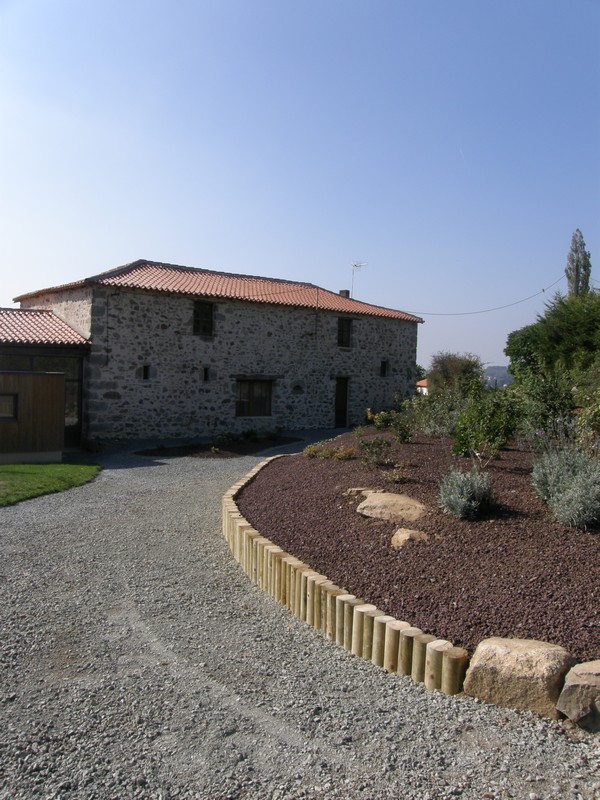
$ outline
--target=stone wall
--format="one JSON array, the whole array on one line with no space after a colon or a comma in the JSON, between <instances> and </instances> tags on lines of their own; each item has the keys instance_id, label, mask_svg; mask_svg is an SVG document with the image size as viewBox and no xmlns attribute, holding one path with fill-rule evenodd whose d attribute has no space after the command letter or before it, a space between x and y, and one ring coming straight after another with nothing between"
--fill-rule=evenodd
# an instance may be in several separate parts
<instances>
[{"instance_id":1,"label":"stone wall","mask_svg":"<svg viewBox=\"0 0 600 800\"><path fill-rule=\"evenodd\" d=\"M416 353L417 323L361 315L352 318L352 348L337 347L337 313L230 300L216 300L213 337L193 335L194 298L179 295L95 286L91 306L91 352L86 369L84 405L87 437L105 439L201 437L221 432L240 433L251 428L261 434L277 429L334 427L336 378L348 377L348 424L363 423L365 409L391 406L395 393L413 393ZM239 377L273 380L271 417L236 417L236 381ZM388 376L380 377L381 361L388 362Z\"/></svg>"},{"instance_id":2,"label":"stone wall","mask_svg":"<svg viewBox=\"0 0 600 800\"><path fill-rule=\"evenodd\" d=\"M50 310L67 323L85 338L89 338L91 331L92 288L88 285L67 290L38 295L21 301L21 308L28 309Z\"/></svg>"}]
</instances>

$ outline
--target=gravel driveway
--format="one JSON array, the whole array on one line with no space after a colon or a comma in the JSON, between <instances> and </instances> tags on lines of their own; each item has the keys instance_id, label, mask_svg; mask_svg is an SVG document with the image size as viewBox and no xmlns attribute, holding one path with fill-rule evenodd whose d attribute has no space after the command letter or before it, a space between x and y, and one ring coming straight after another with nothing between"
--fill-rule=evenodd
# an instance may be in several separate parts
<instances>
[{"instance_id":1,"label":"gravel driveway","mask_svg":"<svg viewBox=\"0 0 600 800\"><path fill-rule=\"evenodd\" d=\"M340 798L389 798L429 800L447 798L600 798L600 738L571 731L529 715L490 707L469 699L444 697L354 658L291 616L251 584L231 558L220 532L220 496L259 460L253 456L236 459L151 459L124 453L104 456L105 469L92 484L0 510L0 570L1 668L0 703L0 799L73 798L207 798Z\"/></svg>"}]
</instances>

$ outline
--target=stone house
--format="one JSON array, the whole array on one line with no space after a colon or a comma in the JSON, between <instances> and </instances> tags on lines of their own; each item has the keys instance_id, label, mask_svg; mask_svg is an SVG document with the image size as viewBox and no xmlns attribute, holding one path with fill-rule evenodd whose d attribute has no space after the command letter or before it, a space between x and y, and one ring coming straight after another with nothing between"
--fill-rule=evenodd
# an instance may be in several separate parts
<instances>
[{"instance_id":1,"label":"stone house","mask_svg":"<svg viewBox=\"0 0 600 800\"><path fill-rule=\"evenodd\" d=\"M307 283L232 274L142 260L69 284L17 296L23 311L50 311L89 344L82 360L81 397L82 434L86 439L181 438L205 437L220 432L241 433L251 429L260 434L285 429L344 427L364 421L365 409L390 407L396 395L414 394L418 317L408 313L369 304L350 298L347 290L335 293Z\"/></svg>"}]
</instances>

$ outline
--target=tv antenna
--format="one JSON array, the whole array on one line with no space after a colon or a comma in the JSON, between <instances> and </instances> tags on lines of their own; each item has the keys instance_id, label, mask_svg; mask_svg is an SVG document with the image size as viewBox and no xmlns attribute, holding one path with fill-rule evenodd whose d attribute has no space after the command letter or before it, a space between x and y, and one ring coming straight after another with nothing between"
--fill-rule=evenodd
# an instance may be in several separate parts
<instances>
[{"instance_id":1,"label":"tv antenna","mask_svg":"<svg viewBox=\"0 0 600 800\"><path fill-rule=\"evenodd\" d=\"M354 285L354 280L355 270L368 266L368 262L365 261L361 262L355 261L351 263L352 271L351 294L350 296L353 297Z\"/></svg>"}]
</instances>

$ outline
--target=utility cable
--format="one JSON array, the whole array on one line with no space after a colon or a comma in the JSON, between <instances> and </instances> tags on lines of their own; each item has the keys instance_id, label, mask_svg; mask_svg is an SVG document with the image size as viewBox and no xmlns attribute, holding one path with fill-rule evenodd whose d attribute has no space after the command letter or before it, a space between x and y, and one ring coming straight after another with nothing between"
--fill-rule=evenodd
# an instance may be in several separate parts
<instances>
[{"instance_id":1,"label":"utility cable","mask_svg":"<svg viewBox=\"0 0 600 800\"><path fill-rule=\"evenodd\" d=\"M527 301L544 293L562 280L565 276L563 275L547 287L525 298L504 305L491 308L474 311L458 312L436 312L408 311L407 313L420 316L462 316L488 313L512 307Z\"/></svg>"}]
</instances>

